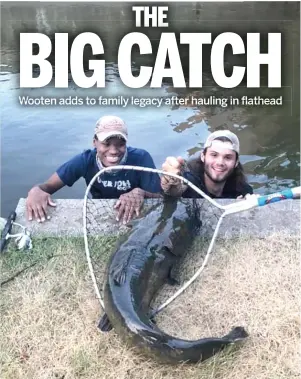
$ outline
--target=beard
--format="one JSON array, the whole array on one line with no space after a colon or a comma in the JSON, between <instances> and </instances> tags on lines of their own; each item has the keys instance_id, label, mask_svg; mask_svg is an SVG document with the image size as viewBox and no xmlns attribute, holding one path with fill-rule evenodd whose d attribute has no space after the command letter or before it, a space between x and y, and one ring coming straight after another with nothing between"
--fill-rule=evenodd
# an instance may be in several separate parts
<instances>
[{"instance_id":1,"label":"beard","mask_svg":"<svg viewBox=\"0 0 301 379\"><path fill-rule=\"evenodd\" d=\"M207 177L214 183L219 184L225 183L227 180L233 173L235 169L235 167L234 167L227 172L223 172L218 175L213 176L212 173L212 169L210 169L210 165L205 162L204 165L204 172ZM215 173L216 175L216 172Z\"/></svg>"}]
</instances>

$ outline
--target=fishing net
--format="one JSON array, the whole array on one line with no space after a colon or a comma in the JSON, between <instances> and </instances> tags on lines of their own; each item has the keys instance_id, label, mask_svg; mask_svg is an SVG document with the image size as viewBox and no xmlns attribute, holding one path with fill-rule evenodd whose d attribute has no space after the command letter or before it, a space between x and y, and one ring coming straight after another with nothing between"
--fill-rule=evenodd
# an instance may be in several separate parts
<instances>
[{"instance_id":1,"label":"fishing net","mask_svg":"<svg viewBox=\"0 0 301 379\"><path fill-rule=\"evenodd\" d=\"M123 204L119 199L92 199L93 186L96 181L104 181L110 186L114 187L114 174L119 173L118 177L126 177L131 171L138 175L143 175L147 174L164 176L172 181L177 181L177 185L184 189L189 187L195 192L195 198L186 199L182 198L178 200L190 207L194 207L200 221L200 225L187 251L183 251L183 257L173 269L172 274L173 283L164 285L152 302L153 315L160 313L165 307L175 300L179 301L181 295L189 285L194 284L207 264L213 248L219 241L218 235L225 235L233 226L231 216L236 213L273 202L294 197L295 192L299 192L301 188L286 191L268 196L252 197L248 200L226 200L218 202L212 199L183 177L154 169L131 166L117 166L100 170L91 181L85 193L83 211L83 227L87 260L96 295L103 309L106 309L103 300L103 287L107 273L106 269L109 259L121 242L126 240L134 229L143 221L143 227L137 239L137 246L141 245L141 248L147 244L147 240L158 216L163 208L166 198L162 192L148 194L148 198L141 198L139 191L126 194L126 200ZM117 185L127 185L119 180ZM169 232L182 233L180 229ZM226 222L221 222L228 215Z\"/></svg>"}]
</instances>

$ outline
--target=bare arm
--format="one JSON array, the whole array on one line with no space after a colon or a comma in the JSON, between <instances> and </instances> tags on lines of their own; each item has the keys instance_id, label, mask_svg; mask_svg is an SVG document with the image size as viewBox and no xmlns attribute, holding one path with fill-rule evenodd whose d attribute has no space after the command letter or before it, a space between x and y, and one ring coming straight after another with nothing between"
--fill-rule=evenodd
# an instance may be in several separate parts
<instances>
[{"instance_id":1,"label":"bare arm","mask_svg":"<svg viewBox=\"0 0 301 379\"><path fill-rule=\"evenodd\" d=\"M47 215L47 209L48 205L55 207L56 205L52 200L50 195L54 194L56 192L64 186L64 184L55 172L46 182L35 186L28 192L28 196L26 200L26 207L27 217L29 221L35 218L40 222L44 222L46 218L50 218Z\"/></svg>"},{"instance_id":2,"label":"bare arm","mask_svg":"<svg viewBox=\"0 0 301 379\"><path fill-rule=\"evenodd\" d=\"M38 185L39 188L43 191L47 193L52 195L53 194L63 187L66 186L55 172L46 182Z\"/></svg>"}]
</instances>

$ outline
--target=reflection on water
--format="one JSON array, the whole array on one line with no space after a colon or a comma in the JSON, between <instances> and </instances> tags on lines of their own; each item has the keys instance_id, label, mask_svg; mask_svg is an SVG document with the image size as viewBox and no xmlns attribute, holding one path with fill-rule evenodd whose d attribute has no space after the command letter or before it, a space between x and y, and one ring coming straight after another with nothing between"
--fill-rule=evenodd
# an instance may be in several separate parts
<instances>
[{"instance_id":1,"label":"reflection on water","mask_svg":"<svg viewBox=\"0 0 301 379\"><path fill-rule=\"evenodd\" d=\"M130 3L54 3L10 3L1 4L2 41L1 57L2 155L2 179L1 216L5 217L15 207L19 197L25 197L29 188L34 184L45 180L63 162L86 148L90 148L95 121L104 114L116 114L125 119L130 128L130 145L143 147L151 153L159 168L167 155L181 155L187 158L199 153L209 133L218 129L227 128L238 134L241 142L241 159L250 182L258 193L270 193L276 190L300 184L300 131L299 124L300 108L300 66L299 3L249 3L175 3L169 5L169 31L178 32L193 31L219 33L226 31L233 31L244 35L248 32L267 32L278 31L282 32L283 48L283 89L247 89L242 86L229 90L216 87L207 66L204 64L203 89L177 89L167 83L160 89L145 88L137 90L126 88L118 77L117 51L121 37L135 29ZM51 36L56 32L67 32L74 35L84 31L95 31L101 36L106 53L106 89L80 89L73 85L70 77L70 89L55 89L50 86L40 89L19 89L19 33L30 31L46 33ZM196 106L188 101L187 105L164 106L157 108L81 106L49 107L21 107L18 103L18 95L58 97L77 96L117 96L164 97L176 95L186 99L205 96L226 97L258 96L267 97L283 96L285 105L276 107L208 106ZM70 189L64 189L56 196L62 198L82 198L84 193L84 183L80 182ZM152 64L154 56L141 57L136 52L133 56L133 69L138 71L141 64ZM150 36L155 50L162 29L142 29L140 31ZM226 64L231 68L233 64L243 64L243 57L234 57L226 53ZM182 48L181 55L186 75L188 71L187 51ZM204 61L211 61L204 50ZM267 82L264 73L262 81Z\"/></svg>"}]
</instances>

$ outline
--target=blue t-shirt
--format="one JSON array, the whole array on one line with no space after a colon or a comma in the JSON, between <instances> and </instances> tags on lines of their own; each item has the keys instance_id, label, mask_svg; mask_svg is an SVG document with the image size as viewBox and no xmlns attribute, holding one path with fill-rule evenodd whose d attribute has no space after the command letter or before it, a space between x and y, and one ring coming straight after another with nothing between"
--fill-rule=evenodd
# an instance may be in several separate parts
<instances>
[{"instance_id":1,"label":"blue t-shirt","mask_svg":"<svg viewBox=\"0 0 301 379\"><path fill-rule=\"evenodd\" d=\"M105 173L97 177L91 188L91 194L94 199L117 199L121 195L130 191L137 187L149 192L156 193L161 192L160 180L159 175L155 173L130 170L121 170L113 173ZM89 149L71 159L58 168L57 173L64 184L70 187L78 180L83 177L88 185L92 179L99 170L96 160L96 149L91 150ZM128 156L124 165L130 165L143 167L156 168L151 155L146 151L142 149L127 147Z\"/></svg>"}]
</instances>

